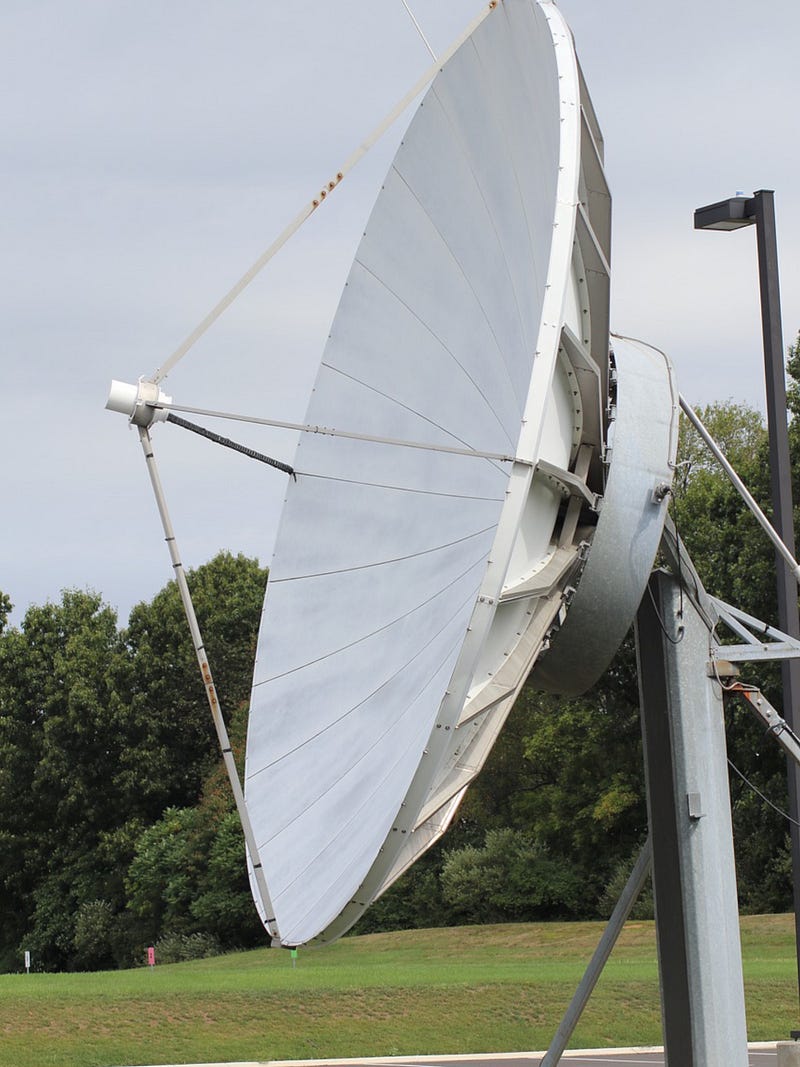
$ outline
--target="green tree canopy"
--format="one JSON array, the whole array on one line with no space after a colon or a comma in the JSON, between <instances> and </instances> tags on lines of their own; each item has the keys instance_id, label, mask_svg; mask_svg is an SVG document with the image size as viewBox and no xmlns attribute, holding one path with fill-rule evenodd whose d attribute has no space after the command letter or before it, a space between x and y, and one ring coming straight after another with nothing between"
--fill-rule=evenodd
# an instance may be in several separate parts
<instances>
[{"instance_id":1,"label":"green tree canopy","mask_svg":"<svg viewBox=\"0 0 800 1067\"><path fill-rule=\"evenodd\" d=\"M172 581L148 603L138 604L122 630L113 611L94 593L66 590L58 603L29 608L19 626L9 626L10 599L0 592L0 928L0 969L19 969L22 949L31 948L37 965L53 969L119 966L140 958L146 943L172 944L174 953L262 943L264 935L249 893L242 840L176 585ZM630 635L601 681L580 699L560 700L525 686L478 780L472 785L446 839L422 858L366 915L359 930L506 919L590 916L606 912L647 830L634 647ZM691 427L683 422L671 513L708 590L769 622L775 619L775 569L771 546ZM237 760L242 763L250 683L266 573L254 560L224 552L188 576ZM787 823L734 773L731 784L741 904L748 911L786 908L790 890ZM746 405L729 401L706 406L699 414L769 515L768 447L762 416ZM740 701L727 700L728 751L736 767L778 807L786 805L785 759ZM800 500L800 347L796 343L789 359L790 436L796 499ZM747 665L744 673L780 708L779 673L775 666Z\"/></svg>"},{"instance_id":2,"label":"green tree canopy","mask_svg":"<svg viewBox=\"0 0 800 1067\"><path fill-rule=\"evenodd\" d=\"M31 949L39 967L59 968L129 961L144 937L141 913L127 908L126 876L141 841L167 810L179 806L202 823L195 845L206 849L202 863L219 873L221 855L232 856L226 807L210 822L208 809L198 808L206 781L218 773L218 746L174 581L149 603L136 606L128 628L120 632L115 613L94 593L67 590L58 603L29 608L21 624L0 632L0 887L5 903L0 912L0 968L14 969L24 948ZM266 574L253 559L222 553L189 576L226 717L237 718L240 747ZM246 887L243 845L234 878L238 891ZM223 930L237 925L223 915L216 923ZM227 844L217 844L216 829Z\"/></svg>"},{"instance_id":3,"label":"green tree canopy","mask_svg":"<svg viewBox=\"0 0 800 1067\"><path fill-rule=\"evenodd\" d=\"M777 624L775 550L693 428L686 422L682 424L678 471L672 514L707 590L770 624ZM785 759L779 747L763 735L763 730L742 700L728 696L725 707L729 758L752 785L732 771L731 785L740 903L744 911L774 911L790 906L791 884L787 872L787 821L754 792L753 785L785 812L788 803ZM771 514L768 436L761 414L746 405L729 402L699 409L700 417L769 518ZM778 664L741 664L742 679L759 686L777 707L783 705ZM800 439L795 425L789 425L793 471L800 471ZM790 404L798 405L798 383L792 379L788 393ZM800 370L796 344L789 362L790 373Z\"/></svg>"}]
</instances>

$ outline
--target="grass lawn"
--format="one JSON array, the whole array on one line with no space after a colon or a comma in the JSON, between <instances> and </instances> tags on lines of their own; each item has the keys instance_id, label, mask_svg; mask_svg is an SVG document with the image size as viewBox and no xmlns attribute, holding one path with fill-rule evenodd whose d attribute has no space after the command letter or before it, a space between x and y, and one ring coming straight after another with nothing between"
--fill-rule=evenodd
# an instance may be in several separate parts
<instances>
[{"instance_id":1,"label":"grass lawn","mask_svg":"<svg viewBox=\"0 0 800 1067\"><path fill-rule=\"evenodd\" d=\"M80 975L0 975L0 1067L106 1067L163 1063L529 1050L546 1047L603 929L599 923L552 923L427 930L349 938L324 949L300 951L296 966L284 950L261 950L177 965ZM658 1044L661 1038L653 923L632 921L626 928L574 1036L573 1047ZM792 916L743 917L742 923L749 1039L766 1040L787 1036L797 1019L797 987Z\"/></svg>"}]
</instances>

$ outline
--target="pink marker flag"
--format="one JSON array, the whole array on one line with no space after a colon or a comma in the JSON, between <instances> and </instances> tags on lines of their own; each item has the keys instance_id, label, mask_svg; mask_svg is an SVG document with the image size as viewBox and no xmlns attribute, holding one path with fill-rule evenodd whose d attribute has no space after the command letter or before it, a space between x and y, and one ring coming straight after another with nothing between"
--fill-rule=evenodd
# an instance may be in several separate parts
<instances>
[{"instance_id":1,"label":"pink marker flag","mask_svg":"<svg viewBox=\"0 0 800 1067\"><path fill-rule=\"evenodd\" d=\"M155 964L155 950L153 946L149 946L147 950L147 961L149 966L153 967Z\"/></svg>"}]
</instances>

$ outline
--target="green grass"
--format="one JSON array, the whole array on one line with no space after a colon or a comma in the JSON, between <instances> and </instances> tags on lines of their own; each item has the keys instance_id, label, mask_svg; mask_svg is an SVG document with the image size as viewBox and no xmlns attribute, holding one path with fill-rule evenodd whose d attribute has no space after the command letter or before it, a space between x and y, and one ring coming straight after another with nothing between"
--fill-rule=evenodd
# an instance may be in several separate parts
<instances>
[{"instance_id":1,"label":"green grass","mask_svg":"<svg viewBox=\"0 0 800 1067\"><path fill-rule=\"evenodd\" d=\"M322 950L301 950L295 968L288 953L267 949L184 964L96 974L0 976L0 1067L107 1067L137 1064L526 1050L546 1047L602 930L601 923L552 923L428 930L350 938ZM627 926L573 1039L573 1047L661 1043L659 1003L653 923L633 922ZM797 997L793 922L790 916L743 917L742 923L749 1038L766 1041L787 1034L796 1021Z\"/></svg>"}]
</instances>

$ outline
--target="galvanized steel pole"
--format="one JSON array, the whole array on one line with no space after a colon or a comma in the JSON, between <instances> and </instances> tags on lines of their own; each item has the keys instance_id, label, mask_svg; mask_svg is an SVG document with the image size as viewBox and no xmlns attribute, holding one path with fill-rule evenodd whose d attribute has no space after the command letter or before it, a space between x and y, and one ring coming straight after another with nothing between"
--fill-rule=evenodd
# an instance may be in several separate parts
<instances>
[{"instance_id":1,"label":"galvanized steel pole","mask_svg":"<svg viewBox=\"0 0 800 1067\"><path fill-rule=\"evenodd\" d=\"M747 214L755 218L757 240L770 457L771 494L774 514L773 526L793 556L795 552L792 490L786 403L785 364L781 316L774 195L772 190L760 190L746 205ZM796 825L800 818L800 768L790 759L787 768L790 813L794 822L790 823L796 943L800 981L800 828ZM778 615L779 628L791 636L800 637L797 583L783 556L776 552ZM796 733L800 727L800 661L794 658L781 662L784 703L783 714L791 729Z\"/></svg>"},{"instance_id":2,"label":"galvanized steel pole","mask_svg":"<svg viewBox=\"0 0 800 1067\"><path fill-rule=\"evenodd\" d=\"M637 614L636 635L648 813L652 846L652 866L664 1038L667 1064L677 1067L747 1067L748 1054L730 799L727 769L722 689L708 674L709 606L701 588L698 605L675 576L655 571Z\"/></svg>"},{"instance_id":3,"label":"galvanized steel pole","mask_svg":"<svg viewBox=\"0 0 800 1067\"><path fill-rule=\"evenodd\" d=\"M694 228L730 231L755 224L756 228L765 372L773 527L793 557L795 553L791 475L788 435L783 338L782 334L774 196L773 190L760 190L751 197L742 195L697 209L694 215ZM792 852L793 888L798 976L800 986L800 830L796 824L800 819L800 769L790 760L787 771ZM798 595L795 575L780 552L776 552L778 621L780 630L792 637L800 637L800 620L798 616ZM795 658L782 661L784 718L795 733L800 726L800 662Z\"/></svg>"}]
</instances>

